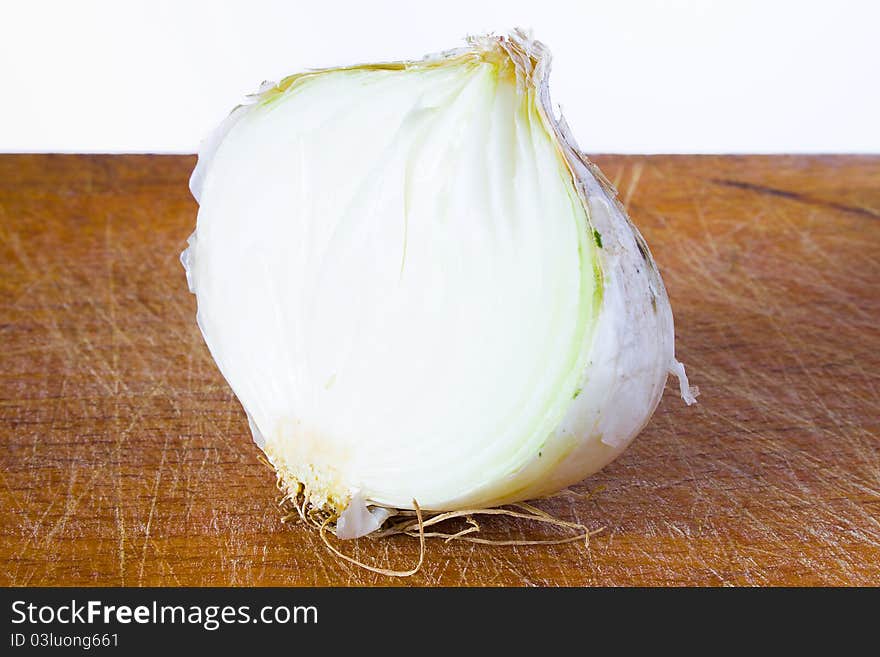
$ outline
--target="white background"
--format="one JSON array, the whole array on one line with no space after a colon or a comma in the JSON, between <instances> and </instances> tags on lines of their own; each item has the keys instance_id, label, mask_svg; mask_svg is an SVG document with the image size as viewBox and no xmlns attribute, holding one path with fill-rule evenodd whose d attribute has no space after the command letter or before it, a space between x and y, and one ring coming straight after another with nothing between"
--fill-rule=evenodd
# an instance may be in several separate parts
<instances>
[{"instance_id":1,"label":"white background","mask_svg":"<svg viewBox=\"0 0 880 657\"><path fill-rule=\"evenodd\" d=\"M555 53L551 90L585 151L595 152L880 152L880 3L865 0L697 2L693 0L597 2L438 0L427 2L246 0L238 3L213 2L0 0L0 151L192 152L211 127L260 82L307 68L413 57L462 45L464 35L526 26Z\"/></svg>"}]
</instances>

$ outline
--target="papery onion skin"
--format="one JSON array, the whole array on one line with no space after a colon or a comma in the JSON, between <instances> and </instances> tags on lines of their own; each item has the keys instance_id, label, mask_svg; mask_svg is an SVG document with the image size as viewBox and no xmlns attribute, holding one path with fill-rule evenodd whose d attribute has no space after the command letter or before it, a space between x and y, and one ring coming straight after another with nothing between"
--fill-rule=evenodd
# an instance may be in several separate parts
<instances>
[{"instance_id":1,"label":"papery onion skin","mask_svg":"<svg viewBox=\"0 0 880 657\"><path fill-rule=\"evenodd\" d=\"M238 107L203 146L191 182L192 193L202 206L196 231L182 257L191 289L199 299L199 325L215 360L246 409L255 441L277 469L289 495L303 495L307 504L334 517L344 513L340 537L351 538L376 529L378 515L365 513L363 507L411 508L413 498L425 509L436 511L495 506L553 493L597 471L621 453L649 420L661 397L668 373L679 375L682 396L689 405L695 401L681 365L675 360L673 317L665 289L647 245L626 214L611 185L579 150L565 122L553 115L547 84L550 64L548 50L519 30L508 37L472 37L468 47L418 61L318 71L295 76L263 90L250 104ZM223 263L216 262L216 252L232 253L246 270L253 266L228 234L246 234L247 210L231 217L223 207L224 186L215 183L213 205L202 203L210 177L235 181L221 172L237 165L228 153L216 174L215 158L231 133L234 152L249 154L243 137L261 119L255 109L273 102L290 103L291 90L303 80L343 71L432 71L461 65L462 61L488 62L498 70L495 94L505 93L504 84L540 119L540 127L525 118L535 144L541 127L555 144L568 183L583 207L584 224L575 246L580 254L582 282L579 317L587 317L574 376L568 373L553 398L553 429L541 439L523 439L510 447L519 454L505 466L461 476L447 491L423 478L406 480L406 463L400 464L406 486L396 488L380 477L359 473L356 465L342 465L349 458L348 447L363 453L363 446L305 426L312 421L290 412L281 417L262 408L256 385L243 373L247 361L231 349L230 330L246 336L248 321L269 321L265 318L237 317L224 304L244 303L246 299L227 299L214 288L225 283ZM308 161L291 174L291 180L304 178L309 171ZM269 226L283 237L283 214ZM455 413L438 398L436 413ZM269 341L283 340L284 330L269 334ZM376 457L378 472L394 471ZM328 390L337 384L335 373L325 379ZM271 317L270 303L257 307ZM370 84L368 78L353 78L359 85ZM285 300L284 290L269 297ZM306 318L290 325L306 327ZM406 265L405 240L401 276ZM411 468L424 468L424 463L410 463Z\"/></svg>"}]
</instances>

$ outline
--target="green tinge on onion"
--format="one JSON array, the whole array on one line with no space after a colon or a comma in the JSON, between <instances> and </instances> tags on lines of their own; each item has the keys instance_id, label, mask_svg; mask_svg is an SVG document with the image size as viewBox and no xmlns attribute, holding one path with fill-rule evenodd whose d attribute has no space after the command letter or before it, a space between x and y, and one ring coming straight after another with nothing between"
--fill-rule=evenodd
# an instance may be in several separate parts
<instances>
[{"instance_id":1,"label":"green tinge on onion","mask_svg":"<svg viewBox=\"0 0 880 657\"><path fill-rule=\"evenodd\" d=\"M415 61L311 71L269 85L236 109L203 146L190 186L200 205L197 226L182 257L198 306L198 322L213 357L246 411L254 438L277 470L284 489L335 522L339 538L353 538L376 530L397 509L451 510L497 506L555 492L596 471L620 454L647 422L660 399L669 371L677 376L686 403L696 401L674 352L673 319L664 287L648 248L603 176L578 149L564 121L552 112L547 87L550 57L544 46L516 30L510 36L471 38L468 47Z\"/></svg>"}]
</instances>

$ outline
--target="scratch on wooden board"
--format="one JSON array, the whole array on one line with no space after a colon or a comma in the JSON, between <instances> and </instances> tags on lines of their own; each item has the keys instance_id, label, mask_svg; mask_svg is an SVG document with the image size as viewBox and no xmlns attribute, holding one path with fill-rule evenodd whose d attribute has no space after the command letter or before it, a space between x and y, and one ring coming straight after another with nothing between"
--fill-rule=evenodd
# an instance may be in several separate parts
<instances>
[{"instance_id":1,"label":"scratch on wooden board","mask_svg":"<svg viewBox=\"0 0 880 657\"><path fill-rule=\"evenodd\" d=\"M467 582L467 574L474 557L474 555L476 548L476 544L471 543L463 564L460 564L459 569L459 584L462 585Z\"/></svg>"},{"instance_id":2,"label":"scratch on wooden board","mask_svg":"<svg viewBox=\"0 0 880 657\"><path fill-rule=\"evenodd\" d=\"M880 218L880 212L869 207L851 205L814 197L798 192L761 185L744 181L718 178L710 178L709 180L716 184L755 192L759 194L770 195L838 211L873 218Z\"/></svg>"},{"instance_id":3,"label":"scratch on wooden board","mask_svg":"<svg viewBox=\"0 0 880 657\"><path fill-rule=\"evenodd\" d=\"M624 166L616 170L612 180L612 185L614 189L620 189L620 183L622 178L625 174L626 167Z\"/></svg>"},{"instance_id":4,"label":"scratch on wooden board","mask_svg":"<svg viewBox=\"0 0 880 657\"><path fill-rule=\"evenodd\" d=\"M629 207L633 196L635 192L644 169L644 162L638 161L632 166L632 171L627 189L623 199L623 203L625 207Z\"/></svg>"},{"instance_id":5,"label":"scratch on wooden board","mask_svg":"<svg viewBox=\"0 0 880 657\"><path fill-rule=\"evenodd\" d=\"M73 494L75 490L74 485L76 480L77 470L73 467L71 467L68 488L65 498L64 512L55 522L50 530L42 538L41 544L43 548L50 548L56 535L65 528L67 522L71 519L78 508L83 498L92 492L92 486L101 474L99 470L94 471L86 484L78 495Z\"/></svg>"},{"instance_id":6,"label":"scratch on wooden board","mask_svg":"<svg viewBox=\"0 0 880 657\"><path fill-rule=\"evenodd\" d=\"M160 463L157 469L151 494L151 500L150 507L144 532L144 537L138 577L138 586L143 586L144 572L144 568L146 561L148 544L152 543L150 533L152 525L152 521L155 514L156 506L159 496L160 486L166 463L169 437L166 435L162 450Z\"/></svg>"},{"instance_id":7,"label":"scratch on wooden board","mask_svg":"<svg viewBox=\"0 0 880 657\"><path fill-rule=\"evenodd\" d=\"M168 559L164 557L164 552L156 542L154 539L150 539L150 544L155 554L160 555L160 562L167 571L172 581L174 586L182 586L184 585L176 574L173 565Z\"/></svg>"},{"instance_id":8,"label":"scratch on wooden board","mask_svg":"<svg viewBox=\"0 0 880 657\"><path fill-rule=\"evenodd\" d=\"M27 526L31 527L36 533L37 527L31 518L27 507L19 499L15 490L13 490L9 484L7 477L3 470L0 470L0 478L2 478L3 484L7 494L14 504L16 508L16 512L22 516Z\"/></svg>"}]
</instances>

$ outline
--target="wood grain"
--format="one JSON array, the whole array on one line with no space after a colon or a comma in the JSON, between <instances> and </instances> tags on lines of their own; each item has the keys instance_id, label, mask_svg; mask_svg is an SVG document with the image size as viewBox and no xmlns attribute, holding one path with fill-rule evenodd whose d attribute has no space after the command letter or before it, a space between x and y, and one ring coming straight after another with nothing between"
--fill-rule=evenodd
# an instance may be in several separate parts
<instances>
[{"instance_id":1,"label":"wood grain","mask_svg":"<svg viewBox=\"0 0 880 657\"><path fill-rule=\"evenodd\" d=\"M0 585L371 585L880 584L880 157L597 157L650 243L664 276L676 315L678 354L703 392L698 406L687 408L669 389L653 421L627 453L575 490L601 491L590 499L563 497L541 502L543 509L604 531L584 546L491 547L431 542L423 571L403 582L355 568L331 556L309 528L281 524L273 476L258 459L243 413L214 365L198 332L178 255L194 223L196 208L186 189L192 156L0 156L0 433L4 446L0 459ZM417 541L400 537L346 545L359 558L405 569L417 560ZM483 522L489 535L537 538L548 531L507 518Z\"/></svg>"}]
</instances>

